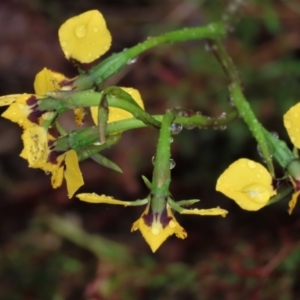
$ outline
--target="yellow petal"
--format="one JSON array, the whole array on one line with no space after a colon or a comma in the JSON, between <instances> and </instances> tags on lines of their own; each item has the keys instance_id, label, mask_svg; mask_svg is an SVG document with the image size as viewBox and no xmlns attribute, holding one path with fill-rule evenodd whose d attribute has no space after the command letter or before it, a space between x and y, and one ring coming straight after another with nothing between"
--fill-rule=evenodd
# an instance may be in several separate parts
<instances>
[{"instance_id":1,"label":"yellow petal","mask_svg":"<svg viewBox=\"0 0 300 300\"><path fill-rule=\"evenodd\" d=\"M17 98L15 102L11 104L8 108L2 115L2 117L6 118L24 128L28 128L28 127L33 125L34 124L41 124L43 121L41 114L37 109L31 102L35 102L41 97L39 97L35 95L28 94L24 94ZM34 109L36 110L34 115L32 115Z\"/></svg>"},{"instance_id":2,"label":"yellow petal","mask_svg":"<svg viewBox=\"0 0 300 300\"><path fill-rule=\"evenodd\" d=\"M300 148L300 102L289 109L283 118L285 127L291 140L295 147Z\"/></svg>"},{"instance_id":3,"label":"yellow petal","mask_svg":"<svg viewBox=\"0 0 300 300\"><path fill-rule=\"evenodd\" d=\"M214 208L208 209L185 209L180 212L180 214L187 214L204 215L222 215L220 216L225 217L228 212L228 211L225 210L218 207Z\"/></svg>"},{"instance_id":4,"label":"yellow petal","mask_svg":"<svg viewBox=\"0 0 300 300\"><path fill-rule=\"evenodd\" d=\"M21 96L23 95L21 94L14 94L10 95L2 96L0 98L0 106L4 106L9 105L13 103Z\"/></svg>"},{"instance_id":5,"label":"yellow petal","mask_svg":"<svg viewBox=\"0 0 300 300\"><path fill-rule=\"evenodd\" d=\"M78 126L82 126L84 121L84 108L76 108L75 110L74 108L75 117L75 121L77 125Z\"/></svg>"},{"instance_id":6,"label":"yellow petal","mask_svg":"<svg viewBox=\"0 0 300 300\"><path fill-rule=\"evenodd\" d=\"M77 194L76 197L83 201L91 203L105 203L115 205L119 205L130 206L131 204L131 202L119 200L117 200L112 197L104 195L98 195L94 193L83 193L81 194Z\"/></svg>"},{"instance_id":7,"label":"yellow petal","mask_svg":"<svg viewBox=\"0 0 300 300\"><path fill-rule=\"evenodd\" d=\"M109 107L109 110L108 123L119 121L121 120L133 118L132 114L126 111L119 108L111 107ZM121 87L121 89L131 95L131 96L142 109L144 109L144 104L140 94L139 91L133 88L129 88ZM91 107L91 115L93 120L96 125L98 125L98 107Z\"/></svg>"},{"instance_id":8,"label":"yellow petal","mask_svg":"<svg viewBox=\"0 0 300 300\"><path fill-rule=\"evenodd\" d=\"M64 173L64 167L62 166L60 167L56 170L53 173L52 171L51 181L52 187L55 189L61 186L63 181Z\"/></svg>"},{"instance_id":9,"label":"yellow petal","mask_svg":"<svg viewBox=\"0 0 300 300\"><path fill-rule=\"evenodd\" d=\"M300 194L300 191L295 191L297 192L293 193L292 198L289 202L289 208L288 210L289 214L292 214L292 212L297 203L299 194Z\"/></svg>"},{"instance_id":10,"label":"yellow petal","mask_svg":"<svg viewBox=\"0 0 300 300\"><path fill-rule=\"evenodd\" d=\"M27 159L28 163L29 163L29 167L34 168L38 167L39 169L47 161L48 155L48 149L47 130L42 127L36 125L32 125L26 129L22 135L22 139L24 144L24 148L21 154L23 158Z\"/></svg>"},{"instance_id":11,"label":"yellow petal","mask_svg":"<svg viewBox=\"0 0 300 300\"><path fill-rule=\"evenodd\" d=\"M66 153L65 160L66 168L64 174L65 179L66 181L68 193L68 198L72 198L74 194L84 183L81 171L79 166L78 159L76 152L74 150L70 150Z\"/></svg>"},{"instance_id":12,"label":"yellow petal","mask_svg":"<svg viewBox=\"0 0 300 300\"><path fill-rule=\"evenodd\" d=\"M277 194L272 185L272 177L264 166L251 160L242 158L233 163L222 173L217 182L216 189L235 201L243 209L252 211L259 210L267 204L271 196Z\"/></svg>"},{"instance_id":13,"label":"yellow petal","mask_svg":"<svg viewBox=\"0 0 300 300\"><path fill-rule=\"evenodd\" d=\"M135 222L133 224L131 231L134 231L139 229L146 242L147 242L153 253L157 250L168 237L174 234L179 238L183 239L187 237L186 231L178 223L173 215L169 205L167 205L167 214L170 219L168 225L164 227L160 222L156 220L152 222L150 226L145 223L144 216L148 214L150 206L150 201L144 212L140 218Z\"/></svg>"},{"instance_id":14,"label":"yellow petal","mask_svg":"<svg viewBox=\"0 0 300 300\"><path fill-rule=\"evenodd\" d=\"M46 68L45 68L37 74L35 78L34 85L35 93L38 95L45 95L47 92L59 90L62 88L62 83L67 80L69 80L63 74L56 72L50 70Z\"/></svg>"},{"instance_id":15,"label":"yellow petal","mask_svg":"<svg viewBox=\"0 0 300 300\"><path fill-rule=\"evenodd\" d=\"M67 59L72 58L82 63L90 63L106 52L107 52L111 44L111 36L106 26L106 23L101 13L96 10L91 10L67 20L59 29L59 39L61 47Z\"/></svg>"}]
</instances>

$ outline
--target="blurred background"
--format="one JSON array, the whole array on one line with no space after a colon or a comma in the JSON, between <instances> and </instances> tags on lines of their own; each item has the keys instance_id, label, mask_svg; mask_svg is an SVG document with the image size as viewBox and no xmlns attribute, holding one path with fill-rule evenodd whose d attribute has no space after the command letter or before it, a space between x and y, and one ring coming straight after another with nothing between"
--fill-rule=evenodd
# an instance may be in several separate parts
<instances>
[{"instance_id":1,"label":"blurred background","mask_svg":"<svg viewBox=\"0 0 300 300\"><path fill-rule=\"evenodd\" d=\"M216 179L231 162L244 156L261 162L255 142L242 120L236 120L223 131L212 130L185 129L173 139L172 154L177 166L172 170L171 192L176 199L200 198L199 209L220 206L230 212L226 218L216 217L176 216L188 233L188 238L183 241L171 236L154 255L139 233L130 233L131 224L139 218L144 209L82 203L75 199L68 199L65 186L55 190L51 189L50 178L40 170L28 169L26 161L19 157L22 148L20 127L0 117L0 300L13 300L186 299L300 299L300 219L300 204L290 217L287 212L288 199L254 213L243 211L232 201L214 190ZM52 0L0 0L0 95L19 93L32 93L34 77L44 67L61 72L71 77L76 75L76 69L64 58L58 42L57 29L66 19L90 9L99 9L103 14L114 39L108 55L134 45L150 36L189 26L197 26L219 20L228 13L237 8L235 16L238 21L224 42L241 75L245 94L256 114L268 130L276 132L290 145L289 139L283 127L282 115L300 99L300 4L298 0L231 1L219 0L106 0L66 1ZM133 87L140 91L148 111L154 114L164 113L167 108L182 106L215 117L230 110L227 88L228 82L216 60L203 40L163 46L150 50L109 80L109 84ZM158 132L150 127L125 133L120 143L103 153L123 168L123 175L107 169L90 160L80 163L86 184L79 191L111 195L117 199L132 200L145 197L148 192L141 179L141 174L151 179L152 167L151 159L155 151ZM278 177L282 176L282 171L277 167Z\"/></svg>"}]
</instances>

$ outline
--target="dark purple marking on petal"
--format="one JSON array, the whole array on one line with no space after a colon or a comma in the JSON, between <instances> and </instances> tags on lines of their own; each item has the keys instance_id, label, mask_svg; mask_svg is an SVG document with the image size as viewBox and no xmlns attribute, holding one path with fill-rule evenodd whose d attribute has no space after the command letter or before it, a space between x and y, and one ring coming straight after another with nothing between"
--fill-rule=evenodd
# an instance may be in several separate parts
<instances>
[{"instance_id":1,"label":"dark purple marking on petal","mask_svg":"<svg viewBox=\"0 0 300 300\"><path fill-rule=\"evenodd\" d=\"M59 163L57 161L58 156L59 156L64 152L60 151L56 151L54 150L53 152L52 150L48 156L48 162L50 162L51 164L55 164Z\"/></svg>"}]
</instances>

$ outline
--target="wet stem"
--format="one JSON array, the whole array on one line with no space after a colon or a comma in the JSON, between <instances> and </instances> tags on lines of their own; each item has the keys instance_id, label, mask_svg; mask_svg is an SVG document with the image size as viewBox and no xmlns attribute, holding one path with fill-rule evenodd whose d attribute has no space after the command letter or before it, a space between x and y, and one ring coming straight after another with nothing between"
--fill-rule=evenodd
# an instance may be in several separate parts
<instances>
[{"instance_id":1,"label":"wet stem","mask_svg":"<svg viewBox=\"0 0 300 300\"><path fill-rule=\"evenodd\" d=\"M274 178L274 167L272 161L272 157L262 126L256 117L246 98L243 96L241 81L237 70L231 58L223 45L220 40L214 40L216 41L210 42L212 51L215 55L221 64L224 70L230 81L229 90L231 100L237 109L240 115L243 119L252 133L258 144L269 171Z\"/></svg>"}]
</instances>

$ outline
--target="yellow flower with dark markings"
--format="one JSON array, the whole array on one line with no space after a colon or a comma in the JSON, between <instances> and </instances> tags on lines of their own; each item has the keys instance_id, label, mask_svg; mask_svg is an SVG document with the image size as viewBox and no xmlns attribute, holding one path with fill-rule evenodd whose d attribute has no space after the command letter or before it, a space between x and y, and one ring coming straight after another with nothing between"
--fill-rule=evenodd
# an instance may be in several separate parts
<instances>
[{"instance_id":1,"label":"yellow flower with dark markings","mask_svg":"<svg viewBox=\"0 0 300 300\"><path fill-rule=\"evenodd\" d=\"M60 44L66 58L69 59L74 59L82 63L89 63L95 60L108 51L111 45L111 36L106 26L106 23L101 13L97 10L91 10L69 19L61 25L58 32Z\"/></svg>"},{"instance_id":2,"label":"yellow flower with dark markings","mask_svg":"<svg viewBox=\"0 0 300 300\"><path fill-rule=\"evenodd\" d=\"M74 194L84 183L82 175L79 167L78 158L76 152L72 149L65 152L58 152L54 150L53 145L55 138L48 134L47 130L42 127L35 125L33 125L23 131L22 139L24 144L24 148L20 156L28 161L29 167L42 169L44 171L52 174L51 181L53 188L57 188L61 186L64 178L65 178L69 197L70 199Z\"/></svg>"},{"instance_id":3,"label":"yellow flower with dark markings","mask_svg":"<svg viewBox=\"0 0 300 300\"><path fill-rule=\"evenodd\" d=\"M54 91L62 89L68 89L69 83L70 80L63 75L63 74L52 71L46 68L45 68L37 74L35 78L34 84L35 94L22 94L8 95L0 97L0 106L4 106L9 105L8 109L1 116L11 121L16 123L23 128L27 128L33 124L41 125L45 119L45 115L48 111L41 111L38 106L38 102L41 98L45 97L46 93L50 91Z\"/></svg>"},{"instance_id":4,"label":"yellow flower with dark markings","mask_svg":"<svg viewBox=\"0 0 300 300\"><path fill-rule=\"evenodd\" d=\"M235 201L240 207L246 210L253 211L259 210L266 205L271 197L277 193L272 186L272 177L265 167L260 164L246 158L242 158L231 164L220 176L217 181L216 189Z\"/></svg>"},{"instance_id":5,"label":"yellow flower with dark markings","mask_svg":"<svg viewBox=\"0 0 300 300\"><path fill-rule=\"evenodd\" d=\"M82 193L75 196L83 201L91 203L105 203L115 205L134 206L147 204L145 210L137 221L133 223L131 231L139 230L153 252L157 250L168 237L174 234L179 238L183 239L187 237L187 233L183 227L178 223L172 212L172 206L175 202L170 199L168 199L161 213L153 213L151 206L151 199L147 198L142 200L132 201L127 201L117 200L109 196L103 195L98 195L94 193ZM220 215L226 217L227 211L218 207L210 209L183 209L178 205L174 204L179 208L179 214L209 215ZM193 203L200 200L192 200Z\"/></svg>"}]
</instances>

